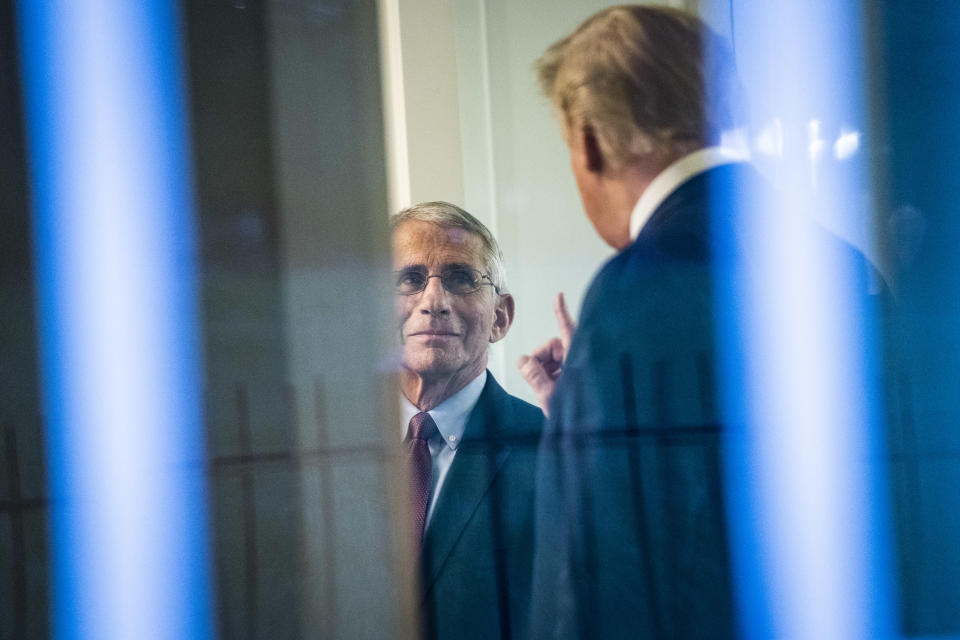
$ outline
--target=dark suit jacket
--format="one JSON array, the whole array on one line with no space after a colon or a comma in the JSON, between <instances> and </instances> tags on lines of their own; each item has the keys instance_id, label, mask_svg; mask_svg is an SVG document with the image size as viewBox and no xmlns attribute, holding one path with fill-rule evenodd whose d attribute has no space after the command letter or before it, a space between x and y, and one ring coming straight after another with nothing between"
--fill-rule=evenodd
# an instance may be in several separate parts
<instances>
[{"instance_id":1,"label":"dark suit jacket","mask_svg":"<svg viewBox=\"0 0 960 640\"><path fill-rule=\"evenodd\" d=\"M736 222L763 212L748 208L733 216L743 191L763 195L768 188L748 165L727 165L696 175L673 192L653 214L634 243L609 261L594 278L583 303L579 325L553 396L537 473L537 540L531 623L534 638L728 638L736 635L726 513L722 445L732 412L717 400L719 352L717 310L730 308L726 289L724 306L715 306L716 291L730 283L734 265L748 275L753 267L738 251L750 226ZM866 268L861 255L828 234L818 231L839 259L855 261L851 269Z\"/></svg>"},{"instance_id":2,"label":"dark suit jacket","mask_svg":"<svg viewBox=\"0 0 960 640\"><path fill-rule=\"evenodd\" d=\"M455 639L516 637L527 621L532 563L534 469L537 448L544 418L540 409L506 393L489 372L487 381L476 406L468 418L467 425L425 535L422 568L424 629L426 637Z\"/></svg>"},{"instance_id":3,"label":"dark suit jacket","mask_svg":"<svg viewBox=\"0 0 960 640\"><path fill-rule=\"evenodd\" d=\"M594 278L582 305L580 322L551 403L551 418L543 441L538 478L538 533L531 635L537 638L725 638L734 635L731 577L728 558L720 450L721 427L714 391L715 369L713 286L718 264L711 245L711 207L732 206L734 177L745 168L726 165L695 176L670 195L653 214L634 243L609 261Z\"/></svg>"}]
</instances>

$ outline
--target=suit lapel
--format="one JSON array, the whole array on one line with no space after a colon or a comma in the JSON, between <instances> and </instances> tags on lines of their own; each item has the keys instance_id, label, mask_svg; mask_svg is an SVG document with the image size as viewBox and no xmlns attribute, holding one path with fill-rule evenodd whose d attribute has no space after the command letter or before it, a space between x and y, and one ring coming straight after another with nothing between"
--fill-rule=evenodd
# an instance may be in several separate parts
<instances>
[{"instance_id":1,"label":"suit lapel","mask_svg":"<svg viewBox=\"0 0 960 640\"><path fill-rule=\"evenodd\" d=\"M500 415L500 405L504 400L505 393L488 373L488 380L476 406L469 416L462 441L443 485L439 499L426 532L424 543L424 594L428 594L437 577L447 561L454 546L480 505L510 452L510 448L500 441L496 433Z\"/></svg>"}]
</instances>

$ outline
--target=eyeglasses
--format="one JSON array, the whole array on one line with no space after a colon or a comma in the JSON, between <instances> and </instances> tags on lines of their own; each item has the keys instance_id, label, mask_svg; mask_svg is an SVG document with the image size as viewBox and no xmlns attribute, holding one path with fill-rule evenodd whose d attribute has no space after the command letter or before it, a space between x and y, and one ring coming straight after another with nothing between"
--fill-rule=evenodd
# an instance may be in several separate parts
<instances>
[{"instance_id":1,"label":"eyeglasses","mask_svg":"<svg viewBox=\"0 0 960 640\"><path fill-rule=\"evenodd\" d=\"M455 295L466 295L476 292L481 286L490 285L499 294L499 288L494 284L489 276L471 268L455 266L442 269L440 274L430 275L420 269L412 268L395 271L395 289L397 294L409 296L423 292L426 288L430 278L440 278L443 288L448 292Z\"/></svg>"}]
</instances>

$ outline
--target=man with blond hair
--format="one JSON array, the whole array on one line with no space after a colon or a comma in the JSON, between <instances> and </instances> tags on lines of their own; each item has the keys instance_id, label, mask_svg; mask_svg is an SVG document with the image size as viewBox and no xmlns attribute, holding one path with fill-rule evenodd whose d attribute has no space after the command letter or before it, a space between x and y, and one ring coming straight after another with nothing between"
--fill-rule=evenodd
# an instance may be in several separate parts
<instances>
[{"instance_id":1,"label":"man with blond hair","mask_svg":"<svg viewBox=\"0 0 960 640\"><path fill-rule=\"evenodd\" d=\"M599 236L618 251L590 283L576 328L559 296L556 308L562 334L520 360L519 367L550 416L539 458L532 633L536 638L725 638L735 635L720 453L722 431L714 385L717 378L713 287L723 263L715 249L719 221L736 205L735 189L756 181L754 171L718 145L723 132L733 128L735 75L729 47L696 17L674 9L624 5L602 10L547 50L536 64L541 87L559 117L584 210Z\"/></svg>"}]
</instances>

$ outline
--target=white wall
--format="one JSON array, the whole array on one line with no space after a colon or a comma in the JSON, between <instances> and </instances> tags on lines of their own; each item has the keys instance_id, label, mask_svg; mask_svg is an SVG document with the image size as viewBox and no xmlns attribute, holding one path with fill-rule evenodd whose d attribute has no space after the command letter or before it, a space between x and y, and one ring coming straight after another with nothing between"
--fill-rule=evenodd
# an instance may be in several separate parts
<instances>
[{"instance_id":1,"label":"white wall","mask_svg":"<svg viewBox=\"0 0 960 640\"><path fill-rule=\"evenodd\" d=\"M557 291L564 291L571 311L577 313L591 277L612 252L595 234L584 214L569 166L568 153L548 101L539 94L533 64L546 48L593 13L614 3L597 0L451 0L453 6L463 164L464 206L491 227L505 251L510 288L517 300L517 319L497 358L492 358L491 369L510 391L533 402L534 398L515 367L517 358L557 333L551 304ZM720 33L730 33L727 3L702 3L705 17ZM681 1L662 3L697 12L700 2Z\"/></svg>"},{"instance_id":2,"label":"white wall","mask_svg":"<svg viewBox=\"0 0 960 640\"><path fill-rule=\"evenodd\" d=\"M464 171L465 207L490 226L501 244L506 257L509 287L517 302L517 316L513 328L504 341L498 358L492 358L491 369L511 393L533 401L533 395L515 368L518 357L557 333L551 302L557 291L564 291L571 309L576 312L592 273L613 252L600 241L585 218L570 170L566 147L547 100L539 96L532 62L552 43L606 3L598 1L512 2L504 0L453 0L460 96L460 121Z\"/></svg>"}]
</instances>

